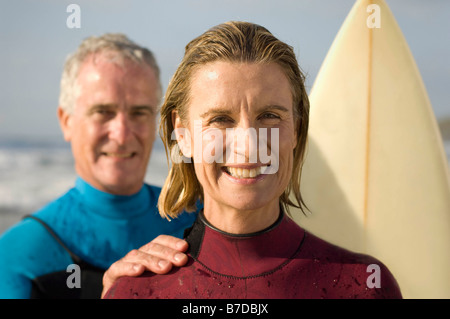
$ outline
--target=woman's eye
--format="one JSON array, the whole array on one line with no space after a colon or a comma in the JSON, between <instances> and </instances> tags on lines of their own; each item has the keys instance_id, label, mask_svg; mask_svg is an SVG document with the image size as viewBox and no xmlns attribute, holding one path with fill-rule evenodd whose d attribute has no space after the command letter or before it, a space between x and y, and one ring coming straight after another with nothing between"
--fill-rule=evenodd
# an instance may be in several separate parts
<instances>
[{"instance_id":1,"label":"woman's eye","mask_svg":"<svg viewBox=\"0 0 450 319\"><path fill-rule=\"evenodd\" d=\"M260 116L260 119L280 119L280 116L276 114L272 113L265 113Z\"/></svg>"},{"instance_id":2,"label":"woman's eye","mask_svg":"<svg viewBox=\"0 0 450 319\"><path fill-rule=\"evenodd\" d=\"M233 121L231 118L224 116L218 116L213 118L207 123L212 124L214 123L219 124L224 124L229 123Z\"/></svg>"}]
</instances>

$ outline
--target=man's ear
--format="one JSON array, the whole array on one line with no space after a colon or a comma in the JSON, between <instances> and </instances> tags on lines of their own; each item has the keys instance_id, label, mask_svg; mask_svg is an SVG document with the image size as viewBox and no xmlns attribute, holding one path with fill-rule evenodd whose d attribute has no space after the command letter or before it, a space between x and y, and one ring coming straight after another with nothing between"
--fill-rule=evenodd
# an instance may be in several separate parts
<instances>
[{"instance_id":1,"label":"man's ear","mask_svg":"<svg viewBox=\"0 0 450 319\"><path fill-rule=\"evenodd\" d=\"M188 128L185 127L182 122L180 117L179 116L177 111L172 111L172 124L174 128L174 130L172 134L172 140L175 133L175 137L177 141L177 143L180 149L184 156L190 158L192 157L191 136Z\"/></svg>"},{"instance_id":2,"label":"man's ear","mask_svg":"<svg viewBox=\"0 0 450 319\"><path fill-rule=\"evenodd\" d=\"M65 141L69 142L71 141L72 131L72 119L71 114L70 114L64 110L60 105L57 110L57 114L59 121L61 129L62 130Z\"/></svg>"}]
</instances>

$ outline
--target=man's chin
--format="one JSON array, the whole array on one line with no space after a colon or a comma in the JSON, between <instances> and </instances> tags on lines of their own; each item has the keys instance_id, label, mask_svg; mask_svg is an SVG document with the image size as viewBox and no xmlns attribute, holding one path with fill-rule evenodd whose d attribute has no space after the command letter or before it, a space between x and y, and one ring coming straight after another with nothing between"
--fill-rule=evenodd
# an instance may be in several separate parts
<instances>
[{"instance_id":1,"label":"man's chin","mask_svg":"<svg viewBox=\"0 0 450 319\"><path fill-rule=\"evenodd\" d=\"M103 180L100 185L102 191L116 195L132 195L140 191L142 187L143 183L143 179L130 179L128 174L128 176L118 176L110 177L106 180Z\"/></svg>"}]
</instances>

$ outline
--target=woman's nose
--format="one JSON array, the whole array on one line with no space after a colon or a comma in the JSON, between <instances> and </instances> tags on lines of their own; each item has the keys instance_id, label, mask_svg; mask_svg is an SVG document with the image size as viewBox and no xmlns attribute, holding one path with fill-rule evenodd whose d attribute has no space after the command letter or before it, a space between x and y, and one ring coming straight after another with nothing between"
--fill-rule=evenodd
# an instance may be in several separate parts
<instances>
[{"instance_id":1,"label":"woman's nose","mask_svg":"<svg viewBox=\"0 0 450 319\"><path fill-rule=\"evenodd\" d=\"M258 132L257 128L253 125L252 121L247 117L241 117L241 119L237 126L231 129L227 134L227 140L237 163L257 163L258 159ZM228 133L230 133L230 138L228 138Z\"/></svg>"}]
</instances>

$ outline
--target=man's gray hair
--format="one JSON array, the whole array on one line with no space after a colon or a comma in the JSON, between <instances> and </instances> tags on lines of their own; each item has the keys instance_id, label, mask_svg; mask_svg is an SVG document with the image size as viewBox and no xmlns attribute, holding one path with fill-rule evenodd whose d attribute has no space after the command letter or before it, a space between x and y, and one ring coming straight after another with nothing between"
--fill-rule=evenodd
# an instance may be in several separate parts
<instances>
[{"instance_id":1,"label":"man's gray hair","mask_svg":"<svg viewBox=\"0 0 450 319\"><path fill-rule=\"evenodd\" d=\"M92 54L106 52L113 53L115 63L118 57L117 64L127 60L137 63L144 63L150 66L154 71L158 81L160 90L159 94L160 98L162 94L162 89L160 81L160 71L153 53L148 49L139 45L132 41L123 34L117 33L110 33L97 37L93 36L85 39L80 45L76 51L68 57L65 63L60 85L59 106L70 114L73 112L76 95L76 88L75 86L80 67L86 58Z\"/></svg>"}]
</instances>

